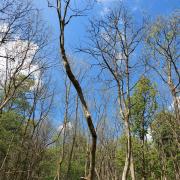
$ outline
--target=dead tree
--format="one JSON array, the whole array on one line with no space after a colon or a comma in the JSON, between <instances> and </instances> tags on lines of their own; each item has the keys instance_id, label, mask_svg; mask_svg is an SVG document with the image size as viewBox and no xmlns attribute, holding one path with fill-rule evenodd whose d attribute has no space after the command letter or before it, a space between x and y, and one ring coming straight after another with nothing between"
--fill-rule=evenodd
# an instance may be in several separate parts
<instances>
[{"instance_id":1,"label":"dead tree","mask_svg":"<svg viewBox=\"0 0 180 180\"><path fill-rule=\"evenodd\" d=\"M93 56L97 61L97 65L101 66L101 71L103 71L110 74L110 80L107 82L112 82L113 86L117 87L117 94L119 105L119 112L124 123L126 137L127 139L127 148L125 164L123 173L122 180L126 180L128 177L129 168L130 170L132 179L135 179L135 175L132 150L131 133L130 120L131 112L131 108L130 93L134 86L132 84L131 80L133 70L136 66L137 60L133 61L133 54L138 46L142 39L143 31L143 27L135 27L132 21L132 17L129 16L126 9L122 6L120 9L112 10L104 19L100 20L95 20L91 21L91 28L89 29L91 44L86 48L79 49Z\"/></svg>"},{"instance_id":2,"label":"dead tree","mask_svg":"<svg viewBox=\"0 0 180 180\"><path fill-rule=\"evenodd\" d=\"M56 0L56 4L55 6L51 5L48 1L49 6L51 7L55 7L58 16L60 33L59 39L60 45L60 52L62 60L66 73L68 77L72 83L78 95L81 102L84 113L92 139L91 154L91 161L90 166L89 173L88 177L85 178L92 180L93 180L95 176L95 163L96 145L97 137L93 122L92 117L89 110L88 106L83 93L82 88L79 82L74 74L71 69L67 53L66 54L65 43L65 29L66 27L72 19L73 17L82 16L82 12L83 14L84 10L73 9L71 0L61 1L63 0Z\"/></svg>"}]
</instances>

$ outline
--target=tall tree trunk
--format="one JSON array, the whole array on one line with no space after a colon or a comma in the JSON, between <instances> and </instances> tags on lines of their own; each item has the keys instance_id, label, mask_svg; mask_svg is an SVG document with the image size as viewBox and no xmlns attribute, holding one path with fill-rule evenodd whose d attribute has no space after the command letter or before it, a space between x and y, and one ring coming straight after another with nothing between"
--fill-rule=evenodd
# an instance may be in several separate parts
<instances>
[{"instance_id":1,"label":"tall tree trunk","mask_svg":"<svg viewBox=\"0 0 180 180\"><path fill-rule=\"evenodd\" d=\"M178 99L176 90L177 88L173 81L172 74L172 64L173 60L171 61L172 60L167 60L168 64L167 62L167 72L168 84L173 100L173 104L175 112L176 120L178 126L180 126L180 109Z\"/></svg>"},{"instance_id":2,"label":"tall tree trunk","mask_svg":"<svg viewBox=\"0 0 180 180\"><path fill-rule=\"evenodd\" d=\"M130 164L130 168L131 176L132 180L133 180L137 179L135 177L135 170L134 165L133 152L131 152L131 157Z\"/></svg>"},{"instance_id":3,"label":"tall tree trunk","mask_svg":"<svg viewBox=\"0 0 180 180\"><path fill-rule=\"evenodd\" d=\"M91 161L90 166L89 179L92 180L94 179L95 169L95 162L96 144L97 137L96 132L93 123L92 118L85 100L81 87L78 81L75 77L71 70L67 57L65 52L64 45L61 40L60 46L60 50L62 57L65 69L68 76L75 88L81 101L85 117L87 121L88 126L91 134L92 140L91 152L91 156L90 161ZM59 38L62 39L62 38L63 37Z\"/></svg>"},{"instance_id":4,"label":"tall tree trunk","mask_svg":"<svg viewBox=\"0 0 180 180\"><path fill-rule=\"evenodd\" d=\"M127 180L128 176L129 168L130 170L131 152L131 136L129 124L129 119L127 116L125 119L125 131L127 139L127 143L126 156L125 163L122 176L122 180Z\"/></svg>"},{"instance_id":5,"label":"tall tree trunk","mask_svg":"<svg viewBox=\"0 0 180 180\"><path fill-rule=\"evenodd\" d=\"M127 96L126 97L127 103L124 99L124 105L126 109L124 112L124 114L125 130L127 141L127 146L126 157L125 164L122 177L122 180L127 180L129 170L130 168L131 176L132 180L135 180L135 175L134 164L133 160L132 147L131 132L129 118L130 120L130 108L131 104L130 99L130 83L129 66L129 57L125 52L126 60L126 92ZM122 92L121 94L123 94Z\"/></svg>"},{"instance_id":6,"label":"tall tree trunk","mask_svg":"<svg viewBox=\"0 0 180 180\"><path fill-rule=\"evenodd\" d=\"M174 89L171 90L171 91L173 99L173 102L175 114L177 123L180 128L180 100L178 100L178 98Z\"/></svg>"},{"instance_id":7,"label":"tall tree trunk","mask_svg":"<svg viewBox=\"0 0 180 180\"><path fill-rule=\"evenodd\" d=\"M61 1L62 0L57 0L57 11L59 23L60 35L59 39L60 45L60 52L65 70L68 77L72 83L78 95L81 102L84 113L84 115L86 119L91 136L92 140L91 151L90 165L89 174L87 178L87 179L92 180L94 180L95 172L95 164L96 146L97 136L96 132L90 112L85 99L84 96L81 86L73 73L71 69L67 55L65 49L65 39L64 34L65 26L69 23L67 22L66 21L67 11L68 11L70 0L66 1L65 3L64 10L62 10Z\"/></svg>"}]
</instances>

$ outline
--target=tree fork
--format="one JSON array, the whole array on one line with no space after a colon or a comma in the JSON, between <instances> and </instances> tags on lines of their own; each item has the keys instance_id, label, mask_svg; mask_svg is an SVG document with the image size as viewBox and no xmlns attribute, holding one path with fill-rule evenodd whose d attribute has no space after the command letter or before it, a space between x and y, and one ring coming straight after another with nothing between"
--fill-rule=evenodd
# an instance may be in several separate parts
<instances>
[{"instance_id":1,"label":"tree fork","mask_svg":"<svg viewBox=\"0 0 180 180\"><path fill-rule=\"evenodd\" d=\"M88 177L85 177L85 179L92 180L94 180L95 172L95 164L96 146L97 136L93 122L92 118L90 113L81 87L78 81L72 71L70 66L69 61L67 57L64 45L64 31L65 27L68 23L70 19L66 23L65 20L67 13L68 7L70 3L70 0L68 0L65 4L64 10L63 13L63 17L62 15L61 4L61 0L57 0L57 12L59 21L60 33L59 42L60 40L60 53L62 57L63 64L66 71L66 73L68 77L72 83L79 97L83 108L84 114L85 117L88 125L89 130L91 134L92 140L91 151L90 166L89 173ZM77 16L79 15L74 15Z\"/></svg>"}]
</instances>

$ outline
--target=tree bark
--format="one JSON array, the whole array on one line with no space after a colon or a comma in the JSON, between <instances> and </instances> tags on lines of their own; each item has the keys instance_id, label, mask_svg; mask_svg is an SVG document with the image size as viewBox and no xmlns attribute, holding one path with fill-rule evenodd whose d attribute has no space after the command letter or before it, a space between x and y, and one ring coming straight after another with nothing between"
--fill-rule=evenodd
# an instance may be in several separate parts
<instances>
[{"instance_id":1,"label":"tree bark","mask_svg":"<svg viewBox=\"0 0 180 180\"><path fill-rule=\"evenodd\" d=\"M131 176L132 180L135 180L135 170L134 165L133 152L131 152L131 157L130 164L130 168ZM131 151L132 151L132 150L131 149Z\"/></svg>"},{"instance_id":2,"label":"tree bark","mask_svg":"<svg viewBox=\"0 0 180 180\"><path fill-rule=\"evenodd\" d=\"M93 180L95 175L95 161L96 149L96 145L97 137L95 129L91 115L82 91L82 89L78 81L72 71L67 56L65 49L64 39L65 39L64 35L65 25L67 25L65 21L65 19L70 0L68 0L65 4L64 14L62 18L61 4L61 0L57 0L57 12L59 20L60 35L59 39L60 45L60 52L65 70L68 77L72 83L78 95L81 102L84 113L84 115L86 119L91 136L92 140L91 151L90 166L88 178L89 180Z\"/></svg>"},{"instance_id":3,"label":"tree bark","mask_svg":"<svg viewBox=\"0 0 180 180\"><path fill-rule=\"evenodd\" d=\"M122 180L127 180L128 176L129 168L130 168L130 164L133 164L129 161L131 161L131 137L129 123L128 121L130 120L126 117L125 122L125 131L127 139L127 145L126 156L125 163L122 176Z\"/></svg>"}]
</instances>

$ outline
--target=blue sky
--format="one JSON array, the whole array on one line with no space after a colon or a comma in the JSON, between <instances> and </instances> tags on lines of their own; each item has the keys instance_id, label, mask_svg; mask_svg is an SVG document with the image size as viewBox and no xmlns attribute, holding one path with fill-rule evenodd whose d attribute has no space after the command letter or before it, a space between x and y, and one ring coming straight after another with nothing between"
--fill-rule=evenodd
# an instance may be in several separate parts
<instances>
[{"instance_id":1,"label":"blue sky","mask_svg":"<svg viewBox=\"0 0 180 180\"><path fill-rule=\"evenodd\" d=\"M176 9L180 8L180 1L178 0L97 0L98 2L93 9L90 14L96 18L102 16L106 13L108 12L108 8L113 8L113 6L117 7L118 2L123 2L129 8L133 15L135 19L137 19L143 15L148 15L153 18L159 15L167 15L169 14ZM86 27L88 24L88 20L89 16L85 17L81 17L77 19L73 22L71 24L68 28L67 31L67 41L70 42L69 46L76 43L85 35L86 31ZM58 32L57 18L55 10L47 7L47 1L45 0L34 0L34 4L40 9L42 10L42 15L45 20L52 30L53 34L57 39L58 34L59 30ZM81 2L81 0L77 1ZM74 39L73 43L72 39Z\"/></svg>"},{"instance_id":2,"label":"blue sky","mask_svg":"<svg viewBox=\"0 0 180 180\"><path fill-rule=\"evenodd\" d=\"M74 47L78 47L82 40L87 36L87 32L88 22L91 17L100 18L104 16L109 10L109 8L117 7L120 0L98 0L98 2L92 10L90 11L88 16L84 17L80 17L73 20L66 30L66 45L70 53L74 51ZM180 1L178 0L121 0L124 4L124 5L128 7L135 20L136 21L137 21L143 17L143 15L148 16L152 19L153 19L160 15L163 16L169 15L175 10L180 8ZM53 35L53 40L55 48L54 50L58 55L58 39L59 35L58 22L56 13L55 9L51 8L48 8L46 0L34 0L34 2L35 6L41 10L42 17L43 19L49 27ZM55 78L55 82L59 82L57 84L57 88L62 86L62 79L59 71L56 68L56 71L52 70ZM55 114L54 115L55 121L61 121L62 117L60 114L63 113L58 110L55 110ZM76 0L79 1L80 8L82 4L80 4L81 0ZM57 62L60 60L56 58Z\"/></svg>"},{"instance_id":3,"label":"blue sky","mask_svg":"<svg viewBox=\"0 0 180 180\"><path fill-rule=\"evenodd\" d=\"M117 7L119 2L123 2L128 8L136 21L140 20L144 15L147 16L151 17L152 19L160 15L168 15L174 11L175 10L180 8L180 1L178 0L97 0L98 2L91 11L88 12L88 16L82 17L81 17L74 19L66 29L66 44L70 51L71 51L86 37L89 19L93 17L97 18L101 18L103 16L107 13L109 8ZM55 9L51 8L48 8L47 4L47 0L33 0L35 5L41 10L41 13L44 20L48 25L53 34L53 39L54 39L58 40L59 32L57 17ZM77 2L79 1L80 6L81 8L81 3L83 0L77 0ZM54 1L56 0L50 0L51 1L49 2Z\"/></svg>"}]
</instances>

